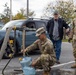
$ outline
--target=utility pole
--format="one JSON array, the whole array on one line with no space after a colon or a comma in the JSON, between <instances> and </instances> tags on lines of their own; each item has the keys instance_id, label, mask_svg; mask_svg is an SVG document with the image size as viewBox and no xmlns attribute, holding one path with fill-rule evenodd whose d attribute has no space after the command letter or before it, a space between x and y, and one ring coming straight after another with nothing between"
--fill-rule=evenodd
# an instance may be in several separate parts
<instances>
[{"instance_id":1,"label":"utility pole","mask_svg":"<svg viewBox=\"0 0 76 75\"><path fill-rule=\"evenodd\" d=\"M10 22L12 19L12 0L10 0Z\"/></svg>"},{"instance_id":2,"label":"utility pole","mask_svg":"<svg viewBox=\"0 0 76 75\"><path fill-rule=\"evenodd\" d=\"M29 15L29 0L27 0L27 20L29 17L28 18Z\"/></svg>"}]
</instances>

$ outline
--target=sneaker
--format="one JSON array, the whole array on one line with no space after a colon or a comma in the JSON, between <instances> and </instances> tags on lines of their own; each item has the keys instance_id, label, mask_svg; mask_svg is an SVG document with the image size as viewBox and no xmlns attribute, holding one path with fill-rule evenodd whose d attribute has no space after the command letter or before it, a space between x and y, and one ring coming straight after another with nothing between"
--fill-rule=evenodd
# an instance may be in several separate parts
<instances>
[{"instance_id":1,"label":"sneaker","mask_svg":"<svg viewBox=\"0 0 76 75\"><path fill-rule=\"evenodd\" d=\"M56 63L59 64L61 63L57 60Z\"/></svg>"}]
</instances>

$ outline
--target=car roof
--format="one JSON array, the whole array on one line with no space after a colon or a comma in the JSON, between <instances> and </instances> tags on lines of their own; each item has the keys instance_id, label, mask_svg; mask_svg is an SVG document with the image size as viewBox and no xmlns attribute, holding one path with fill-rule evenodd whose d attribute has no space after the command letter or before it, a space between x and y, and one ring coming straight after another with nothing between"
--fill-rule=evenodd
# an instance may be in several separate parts
<instances>
[{"instance_id":1,"label":"car roof","mask_svg":"<svg viewBox=\"0 0 76 75\"><path fill-rule=\"evenodd\" d=\"M25 19L21 19L19 20L10 20L13 21L23 21L24 20L25 22Z\"/></svg>"},{"instance_id":2,"label":"car roof","mask_svg":"<svg viewBox=\"0 0 76 75\"><path fill-rule=\"evenodd\" d=\"M30 22L28 21L35 22L33 21L40 22L48 22L48 19L34 19L30 18L29 19L25 19L13 20L10 21L23 21Z\"/></svg>"}]
</instances>

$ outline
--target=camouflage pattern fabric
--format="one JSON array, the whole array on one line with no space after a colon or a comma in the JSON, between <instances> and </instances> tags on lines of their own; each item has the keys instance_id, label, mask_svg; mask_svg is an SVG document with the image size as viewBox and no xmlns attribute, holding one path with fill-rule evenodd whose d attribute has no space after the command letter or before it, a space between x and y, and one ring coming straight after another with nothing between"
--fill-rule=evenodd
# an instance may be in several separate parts
<instances>
[{"instance_id":1,"label":"camouflage pattern fabric","mask_svg":"<svg viewBox=\"0 0 76 75\"><path fill-rule=\"evenodd\" d=\"M72 43L73 49L73 54L76 62L76 40L73 39Z\"/></svg>"},{"instance_id":2,"label":"camouflage pattern fabric","mask_svg":"<svg viewBox=\"0 0 76 75\"><path fill-rule=\"evenodd\" d=\"M73 50L73 54L76 62L76 17L73 21L72 30L71 31L70 38L72 38L72 42Z\"/></svg>"},{"instance_id":3,"label":"camouflage pattern fabric","mask_svg":"<svg viewBox=\"0 0 76 75\"><path fill-rule=\"evenodd\" d=\"M39 68L43 68L45 72L46 71L50 71L52 65L54 65L54 63L50 55L48 54L43 54L37 59L39 61L36 62L36 66L34 67Z\"/></svg>"},{"instance_id":4,"label":"camouflage pattern fabric","mask_svg":"<svg viewBox=\"0 0 76 75\"><path fill-rule=\"evenodd\" d=\"M36 40L33 44L26 48L27 53L28 52L32 50L36 50L34 49L39 48L41 53L41 56L36 59L35 62L36 62L35 67L38 68L43 68L45 72L46 71L50 71L50 67L54 65L56 61L56 57L53 46L52 42L48 39L47 38L43 41L39 40L41 39Z\"/></svg>"}]
</instances>

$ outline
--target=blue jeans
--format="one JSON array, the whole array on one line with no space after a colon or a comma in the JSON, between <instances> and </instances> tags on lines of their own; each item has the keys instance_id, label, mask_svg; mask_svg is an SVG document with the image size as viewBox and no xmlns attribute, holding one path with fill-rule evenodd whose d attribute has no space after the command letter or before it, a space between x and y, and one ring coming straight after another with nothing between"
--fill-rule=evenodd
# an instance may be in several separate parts
<instances>
[{"instance_id":1,"label":"blue jeans","mask_svg":"<svg viewBox=\"0 0 76 75\"><path fill-rule=\"evenodd\" d=\"M61 52L61 48L62 40L53 40L52 38L51 42L52 40L55 50L57 60L59 60Z\"/></svg>"}]
</instances>

